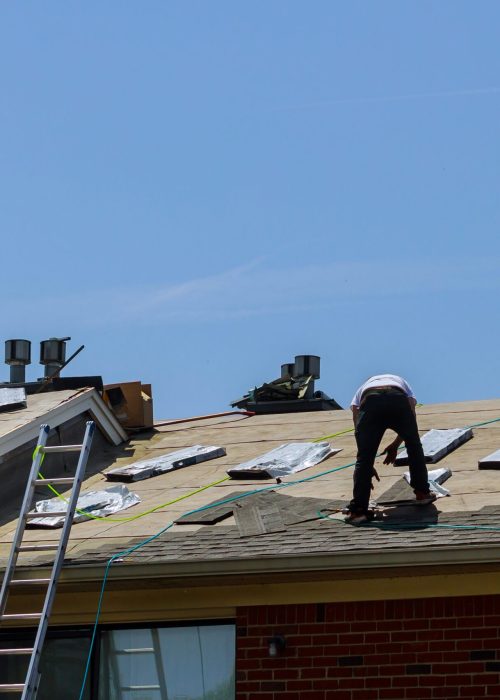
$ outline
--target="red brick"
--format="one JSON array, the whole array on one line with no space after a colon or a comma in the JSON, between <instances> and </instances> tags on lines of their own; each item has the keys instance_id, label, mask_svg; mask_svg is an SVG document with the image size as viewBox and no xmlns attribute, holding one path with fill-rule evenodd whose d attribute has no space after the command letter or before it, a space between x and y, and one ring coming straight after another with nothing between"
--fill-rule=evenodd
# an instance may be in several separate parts
<instances>
[{"instance_id":1,"label":"red brick","mask_svg":"<svg viewBox=\"0 0 500 700\"><path fill-rule=\"evenodd\" d=\"M496 685L490 686L489 684L486 689L486 695L489 697L500 698L500 685Z\"/></svg>"},{"instance_id":2,"label":"red brick","mask_svg":"<svg viewBox=\"0 0 500 700\"><path fill-rule=\"evenodd\" d=\"M285 679L286 680L290 680L299 678L300 671L297 669L277 669L272 671L273 677L274 679L279 680Z\"/></svg>"},{"instance_id":3,"label":"red brick","mask_svg":"<svg viewBox=\"0 0 500 700\"><path fill-rule=\"evenodd\" d=\"M498 632L497 628L484 628L480 629L471 629L471 639L477 639L498 638Z\"/></svg>"},{"instance_id":4,"label":"red brick","mask_svg":"<svg viewBox=\"0 0 500 700\"><path fill-rule=\"evenodd\" d=\"M365 643L373 643L378 644L385 643L391 641L391 637L390 633L386 632L371 632L365 634L364 639Z\"/></svg>"},{"instance_id":5,"label":"red brick","mask_svg":"<svg viewBox=\"0 0 500 700\"><path fill-rule=\"evenodd\" d=\"M418 687L411 688L407 688L405 692L405 698L413 698L419 700L423 700L426 698L431 698L433 693L432 692L432 688Z\"/></svg>"},{"instance_id":6,"label":"red brick","mask_svg":"<svg viewBox=\"0 0 500 700\"><path fill-rule=\"evenodd\" d=\"M476 674L472 675L471 679L473 684L489 685L493 685L499 682L499 673L485 673L483 674Z\"/></svg>"},{"instance_id":7,"label":"red brick","mask_svg":"<svg viewBox=\"0 0 500 700\"><path fill-rule=\"evenodd\" d=\"M300 691L304 690L308 690L312 689L313 685L313 681L309 680L292 680L287 682L287 689Z\"/></svg>"},{"instance_id":8,"label":"red brick","mask_svg":"<svg viewBox=\"0 0 500 700\"><path fill-rule=\"evenodd\" d=\"M433 692L432 698L442 698L445 700L450 700L450 698L459 697L459 688L457 687L453 688L446 685L442 687L436 687L432 688Z\"/></svg>"},{"instance_id":9,"label":"red brick","mask_svg":"<svg viewBox=\"0 0 500 700\"><path fill-rule=\"evenodd\" d=\"M382 688L391 686L391 678L387 677L367 677L365 680L365 686L368 688Z\"/></svg>"},{"instance_id":10,"label":"red brick","mask_svg":"<svg viewBox=\"0 0 500 700\"><path fill-rule=\"evenodd\" d=\"M484 697L486 694L486 690L485 686L481 686L475 685L477 686L462 687L460 691L460 697L464 697L475 698Z\"/></svg>"},{"instance_id":11,"label":"red brick","mask_svg":"<svg viewBox=\"0 0 500 700\"><path fill-rule=\"evenodd\" d=\"M405 692L400 689L392 688L385 688L380 690L379 697L380 700L402 700L402 692Z\"/></svg>"},{"instance_id":12,"label":"red brick","mask_svg":"<svg viewBox=\"0 0 500 700\"><path fill-rule=\"evenodd\" d=\"M352 700L351 692L342 690L330 690L332 691L327 691L324 695L325 700Z\"/></svg>"},{"instance_id":13,"label":"red brick","mask_svg":"<svg viewBox=\"0 0 500 700\"><path fill-rule=\"evenodd\" d=\"M326 668L307 668L300 671L300 678L306 679L307 678L322 678L326 677Z\"/></svg>"}]
</instances>

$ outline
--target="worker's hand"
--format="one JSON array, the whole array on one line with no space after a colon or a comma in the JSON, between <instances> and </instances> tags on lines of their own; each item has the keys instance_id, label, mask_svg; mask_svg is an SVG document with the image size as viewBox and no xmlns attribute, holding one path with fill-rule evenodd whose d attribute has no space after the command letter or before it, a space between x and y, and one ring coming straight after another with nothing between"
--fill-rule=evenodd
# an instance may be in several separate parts
<instances>
[{"instance_id":1,"label":"worker's hand","mask_svg":"<svg viewBox=\"0 0 500 700\"><path fill-rule=\"evenodd\" d=\"M378 482L380 482L380 478L376 469L373 466L372 471L372 480L374 476ZM374 489L373 482L371 482L371 490L373 490Z\"/></svg>"},{"instance_id":2,"label":"worker's hand","mask_svg":"<svg viewBox=\"0 0 500 700\"><path fill-rule=\"evenodd\" d=\"M390 443L384 450L382 454L385 454L384 464L388 465L390 464L394 464L397 456L398 447L394 443Z\"/></svg>"}]
</instances>

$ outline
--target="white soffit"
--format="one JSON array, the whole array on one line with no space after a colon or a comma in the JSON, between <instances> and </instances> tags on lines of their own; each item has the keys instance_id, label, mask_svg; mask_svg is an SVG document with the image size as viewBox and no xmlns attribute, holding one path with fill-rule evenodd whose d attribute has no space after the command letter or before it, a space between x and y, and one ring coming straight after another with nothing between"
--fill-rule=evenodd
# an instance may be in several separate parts
<instances>
[{"instance_id":1,"label":"white soffit","mask_svg":"<svg viewBox=\"0 0 500 700\"><path fill-rule=\"evenodd\" d=\"M117 419L94 388L76 391L75 394L63 399L53 407L48 406L38 412L30 410L31 396L28 397L28 409L18 411L15 416L11 414L16 421L11 430L0 436L0 457L5 455L38 437L41 424L48 424L52 429L88 411L98 427L104 435L112 444L117 445L126 440L127 436ZM50 398L55 397L63 392L51 392ZM44 399L50 395L43 394Z\"/></svg>"}]
</instances>

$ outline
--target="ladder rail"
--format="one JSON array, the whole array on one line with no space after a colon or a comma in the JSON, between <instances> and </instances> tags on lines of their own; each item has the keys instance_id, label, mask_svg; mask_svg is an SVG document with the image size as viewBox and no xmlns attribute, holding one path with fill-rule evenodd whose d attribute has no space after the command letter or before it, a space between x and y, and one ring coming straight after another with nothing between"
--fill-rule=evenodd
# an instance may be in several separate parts
<instances>
[{"instance_id":1,"label":"ladder rail","mask_svg":"<svg viewBox=\"0 0 500 700\"><path fill-rule=\"evenodd\" d=\"M43 458L42 451L38 449L32 462L28 483L23 500L16 530L4 575L2 586L0 593L0 617L3 615L7 602L9 586L13 576L17 561L19 552L20 544L22 540L26 525L26 515L29 511L35 488L35 483ZM46 443L50 430L48 424L43 424L40 429L38 445L44 447Z\"/></svg>"},{"instance_id":2,"label":"ladder rail","mask_svg":"<svg viewBox=\"0 0 500 700\"><path fill-rule=\"evenodd\" d=\"M66 519L64 523L48 586L40 623L38 629L26 677L26 683L21 700L32 700L37 690L39 679L38 668L40 658L59 577L63 564L68 541L78 500L95 429L94 421L87 421L86 427L75 475L74 483L68 505Z\"/></svg>"}]
</instances>

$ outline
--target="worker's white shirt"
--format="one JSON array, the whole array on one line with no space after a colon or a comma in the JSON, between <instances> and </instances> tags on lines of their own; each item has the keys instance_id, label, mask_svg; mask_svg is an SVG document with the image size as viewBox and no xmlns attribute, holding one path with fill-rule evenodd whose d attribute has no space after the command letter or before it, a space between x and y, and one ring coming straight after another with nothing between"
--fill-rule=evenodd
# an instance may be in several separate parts
<instances>
[{"instance_id":1,"label":"worker's white shirt","mask_svg":"<svg viewBox=\"0 0 500 700\"><path fill-rule=\"evenodd\" d=\"M383 374L381 375L376 375L371 377L363 384L359 388L356 392L351 402L351 406L359 407L363 393L368 389L384 386L393 386L402 390L409 398L415 398L413 391L408 383L401 377L397 375L387 374Z\"/></svg>"}]
</instances>

